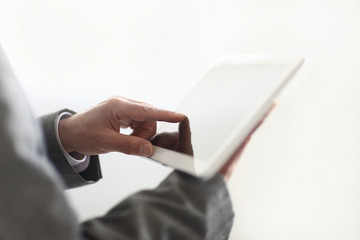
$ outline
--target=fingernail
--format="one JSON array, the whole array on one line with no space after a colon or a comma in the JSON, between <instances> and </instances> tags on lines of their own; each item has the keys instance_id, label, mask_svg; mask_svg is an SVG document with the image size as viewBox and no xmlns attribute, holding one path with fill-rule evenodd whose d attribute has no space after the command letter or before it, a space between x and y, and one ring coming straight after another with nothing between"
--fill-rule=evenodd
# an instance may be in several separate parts
<instances>
[{"instance_id":1,"label":"fingernail","mask_svg":"<svg viewBox=\"0 0 360 240\"><path fill-rule=\"evenodd\" d=\"M146 143L146 144L141 145L140 150L140 155L148 157L152 155L152 147L150 143Z\"/></svg>"}]
</instances>

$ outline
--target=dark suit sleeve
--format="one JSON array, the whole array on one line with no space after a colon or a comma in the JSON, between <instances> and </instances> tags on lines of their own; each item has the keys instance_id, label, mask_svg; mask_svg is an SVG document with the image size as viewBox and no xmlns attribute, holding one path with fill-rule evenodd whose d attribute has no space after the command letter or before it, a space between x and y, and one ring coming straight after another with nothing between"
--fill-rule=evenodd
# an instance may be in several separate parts
<instances>
[{"instance_id":1,"label":"dark suit sleeve","mask_svg":"<svg viewBox=\"0 0 360 240\"><path fill-rule=\"evenodd\" d=\"M131 196L108 212L105 216L85 222L82 226L82 231L83 235L86 239L101 240L120 239L133 240L137 239L158 240L199 240L203 239L210 240L223 240L228 238L232 225L234 216L229 195L223 179L219 174L209 180L205 181L195 178L181 172L175 171L166 178L156 189L149 191L143 191Z\"/></svg>"},{"instance_id":2,"label":"dark suit sleeve","mask_svg":"<svg viewBox=\"0 0 360 240\"><path fill-rule=\"evenodd\" d=\"M77 173L69 163L62 152L58 144L55 131L56 131L55 121L58 116L63 112L69 112L75 114L73 111L66 109L60 111L49 114L41 117L40 120L43 130L46 143L47 153L49 158L64 180L65 184L68 188L72 188L81 186L96 182L102 177L100 168L99 159L97 155L91 156L89 165L87 169L81 173Z\"/></svg>"}]
</instances>

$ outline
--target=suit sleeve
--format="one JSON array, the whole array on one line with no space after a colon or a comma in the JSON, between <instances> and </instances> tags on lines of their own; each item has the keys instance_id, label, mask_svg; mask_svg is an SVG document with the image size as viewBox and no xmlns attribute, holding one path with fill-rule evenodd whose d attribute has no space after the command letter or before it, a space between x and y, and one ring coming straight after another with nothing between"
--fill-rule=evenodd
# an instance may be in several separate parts
<instances>
[{"instance_id":1,"label":"suit sleeve","mask_svg":"<svg viewBox=\"0 0 360 240\"><path fill-rule=\"evenodd\" d=\"M90 157L90 162L88 168L84 171L80 173L77 173L70 164L62 152L56 138L56 129L55 120L60 113L65 112L69 112L75 114L73 111L66 109L60 111L49 114L41 117L40 120L43 130L46 144L47 152L48 156L52 163L58 171L62 178L68 188L72 188L81 186L96 182L102 177L98 156L96 155Z\"/></svg>"},{"instance_id":2,"label":"suit sleeve","mask_svg":"<svg viewBox=\"0 0 360 240\"><path fill-rule=\"evenodd\" d=\"M79 229L77 219L63 192L64 187L58 174L50 163L45 152L40 126L33 116L29 107L28 102L21 91L21 87L12 71L0 46L0 239L23 240L75 240L80 239Z\"/></svg>"},{"instance_id":3,"label":"suit sleeve","mask_svg":"<svg viewBox=\"0 0 360 240\"><path fill-rule=\"evenodd\" d=\"M133 240L137 239L158 240L181 240L185 239L190 240L223 240L228 239L232 225L234 215L232 209L231 201L223 179L219 174L209 180L205 181L195 178L179 171L175 171L166 178L156 189L149 191L143 191L131 196L110 210L105 216L82 223L82 233L85 238L91 240L120 239Z\"/></svg>"}]
</instances>

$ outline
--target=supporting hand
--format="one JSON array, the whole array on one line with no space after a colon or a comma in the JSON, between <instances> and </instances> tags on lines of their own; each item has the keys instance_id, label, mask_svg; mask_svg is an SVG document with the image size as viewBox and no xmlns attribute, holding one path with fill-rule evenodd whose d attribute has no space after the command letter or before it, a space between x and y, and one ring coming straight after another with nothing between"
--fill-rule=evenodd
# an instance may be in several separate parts
<instances>
[{"instance_id":1,"label":"supporting hand","mask_svg":"<svg viewBox=\"0 0 360 240\"><path fill-rule=\"evenodd\" d=\"M271 108L265 115L262 119L254 128L250 133L243 143L239 146L229 159L224 165L221 169L220 172L224 177L225 181L229 180L235 167L237 164L245 148L250 141L252 135L261 125L265 120L269 114L273 111L277 104L275 101Z\"/></svg>"}]
</instances>

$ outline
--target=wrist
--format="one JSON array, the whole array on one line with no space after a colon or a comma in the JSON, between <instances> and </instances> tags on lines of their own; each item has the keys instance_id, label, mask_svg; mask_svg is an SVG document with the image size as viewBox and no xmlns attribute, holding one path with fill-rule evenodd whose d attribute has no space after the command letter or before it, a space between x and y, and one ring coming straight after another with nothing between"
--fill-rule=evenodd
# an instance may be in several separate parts
<instances>
[{"instance_id":1,"label":"wrist","mask_svg":"<svg viewBox=\"0 0 360 240\"><path fill-rule=\"evenodd\" d=\"M71 146L71 142L73 138L70 133L73 133L73 128L70 127L71 117L71 115L63 115L62 117L61 115L58 125L58 134L61 146L65 151L67 153L73 158L77 160L83 160L85 157L85 155L78 152L73 148Z\"/></svg>"},{"instance_id":2,"label":"wrist","mask_svg":"<svg viewBox=\"0 0 360 240\"><path fill-rule=\"evenodd\" d=\"M71 129L69 125L69 121L71 116L67 115L65 115L61 117L58 124L58 128L59 138L62 146L66 152L70 154L70 153L75 151L71 148L71 144L70 143L71 139L70 135L71 131Z\"/></svg>"}]
</instances>

